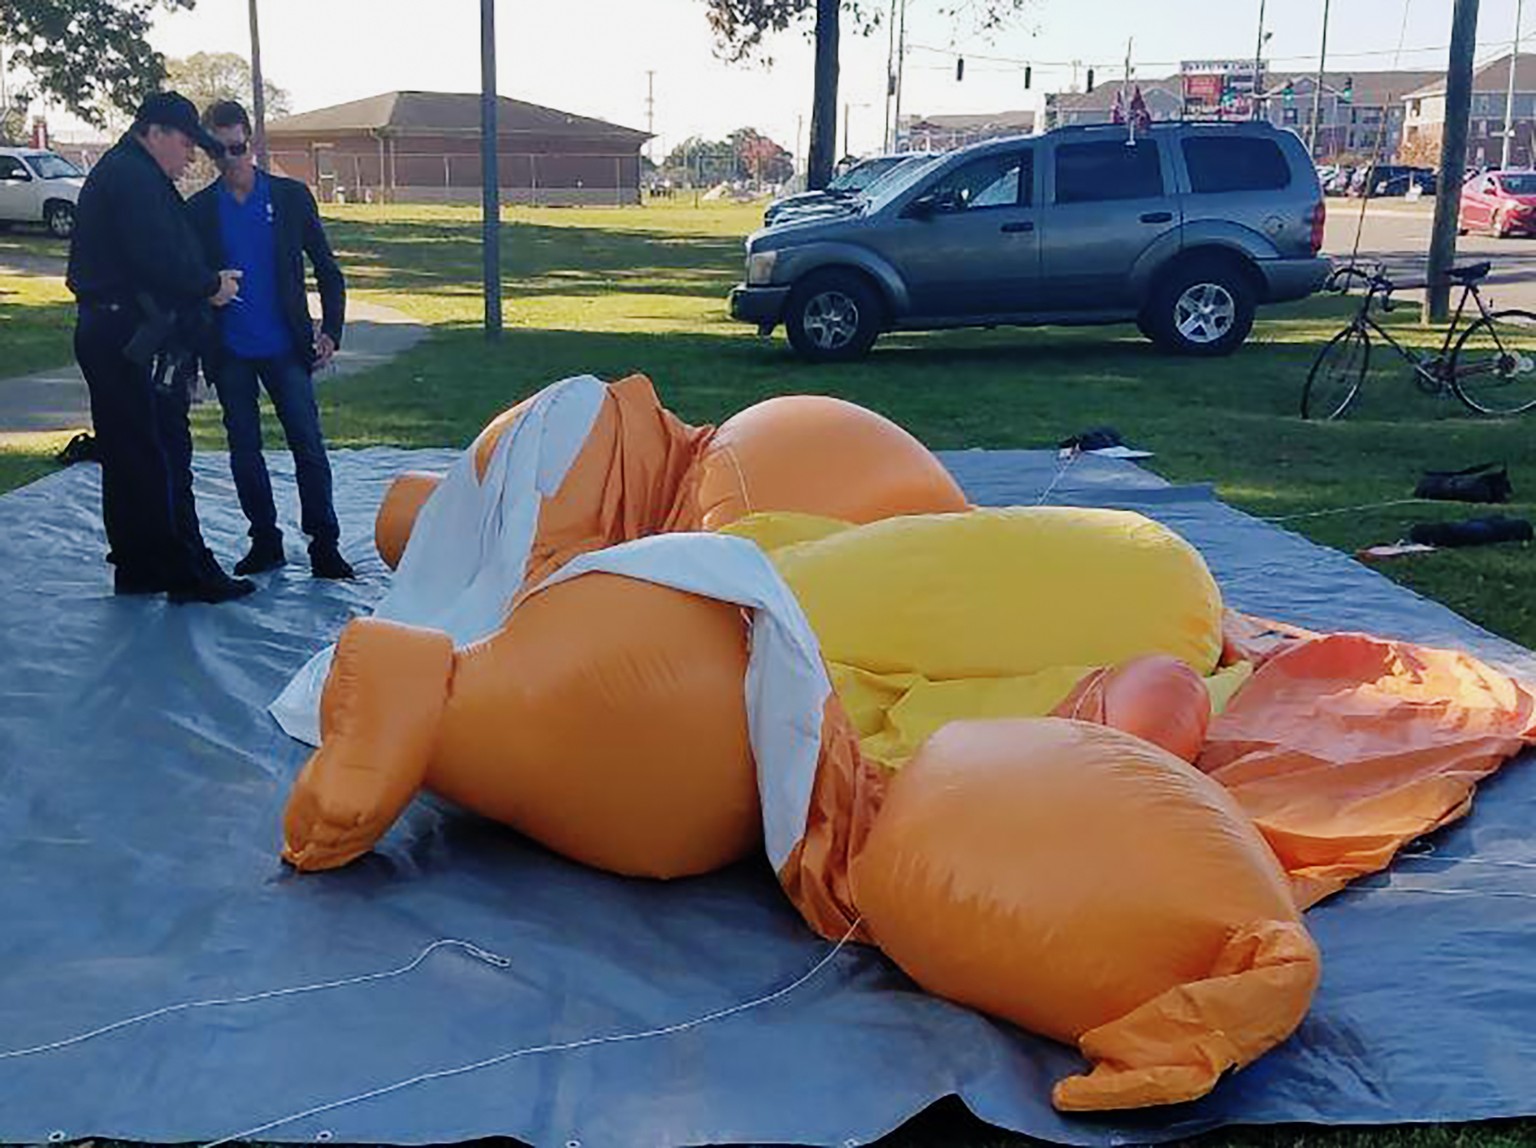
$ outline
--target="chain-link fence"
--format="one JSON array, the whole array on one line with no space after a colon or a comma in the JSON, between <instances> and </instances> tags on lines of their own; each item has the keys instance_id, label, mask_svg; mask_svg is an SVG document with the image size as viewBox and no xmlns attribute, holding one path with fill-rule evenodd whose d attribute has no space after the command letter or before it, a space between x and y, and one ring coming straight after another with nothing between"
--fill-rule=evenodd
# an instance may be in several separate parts
<instances>
[{"instance_id":1,"label":"chain-link fence","mask_svg":"<svg viewBox=\"0 0 1536 1148\"><path fill-rule=\"evenodd\" d=\"M277 145L269 151L272 170L306 182L323 202L478 203L482 193L482 165L478 151L450 152L363 151L316 147L302 151ZM640 160L638 155L544 153L540 154L502 152L498 157L500 191L503 202L540 206L629 205L640 201Z\"/></svg>"}]
</instances>

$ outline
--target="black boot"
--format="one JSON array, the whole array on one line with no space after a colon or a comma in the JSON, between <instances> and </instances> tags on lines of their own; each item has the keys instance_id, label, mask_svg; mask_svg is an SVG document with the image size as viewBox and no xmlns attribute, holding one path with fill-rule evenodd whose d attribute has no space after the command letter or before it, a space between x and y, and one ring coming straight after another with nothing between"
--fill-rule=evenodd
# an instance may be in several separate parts
<instances>
[{"instance_id":1,"label":"black boot","mask_svg":"<svg viewBox=\"0 0 1536 1148\"><path fill-rule=\"evenodd\" d=\"M231 578L218 564L211 553L205 551L202 560L196 563L191 573L171 587L168 594L169 601L176 604L184 604L196 602L216 604L244 597L254 592L257 586L246 578Z\"/></svg>"},{"instance_id":2,"label":"black boot","mask_svg":"<svg viewBox=\"0 0 1536 1148\"><path fill-rule=\"evenodd\" d=\"M237 576L245 576L274 570L286 564L286 558L283 546L281 533L259 534L253 538L248 554L238 561L234 569Z\"/></svg>"},{"instance_id":3,"label":"black boot","mask_svg":"<svg viewBox=\"0 0 1536 1148\"><path fill-rule=\"evenodd\" d=\"M335 542L311 542L310 551L312 575L317 578L339 580L351 579L355 577L355 572L351 565L343 558Z\"/></svg>"}]
</instances>

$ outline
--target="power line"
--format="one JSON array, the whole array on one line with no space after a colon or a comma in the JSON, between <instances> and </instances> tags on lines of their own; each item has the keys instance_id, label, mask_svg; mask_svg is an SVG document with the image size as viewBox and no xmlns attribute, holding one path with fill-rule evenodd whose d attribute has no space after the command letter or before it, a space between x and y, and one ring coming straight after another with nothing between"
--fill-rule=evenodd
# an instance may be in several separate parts
<instances>
[{"instance_id":1,"label":"power line","mask_svg":"<svg viewBox=\"0 0 1536 1148\"><path fill-rule=\"evenodd\" d=\"M963 56L967 61L976 60L1021 67L1026 65L1065 69L1077 67L1118 68L1122 61L1045 60L1035 57L1014 57L974 52L963 48L944 48L908 42L908 51L920 51L954 58ZM1392 48L1346 52L1329 52L1331 59L1357 59L1375 57L1391 57L1397 54ZM1310 63L1318 59L1314 54L1265 57L1269 63L1299 62ZM1449 51L1449 44L1425 47L1401 49L1401 55L1444 53ZM1501 40L1479 41L1475 47L1479 50L1507 50L1514 47L1514 42ZM1137 68L1179 68L1185 61L1147 61L1137 60Z\"/></svg>"}]
</instances>

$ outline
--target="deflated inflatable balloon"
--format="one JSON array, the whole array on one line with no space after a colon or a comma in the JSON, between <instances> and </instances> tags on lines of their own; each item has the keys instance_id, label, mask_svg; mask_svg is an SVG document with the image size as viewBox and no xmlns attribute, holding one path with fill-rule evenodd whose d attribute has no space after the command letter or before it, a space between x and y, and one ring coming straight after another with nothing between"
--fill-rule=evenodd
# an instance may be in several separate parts
<instances>
[{"instance_id":1,"label":"deflated inflatable balloon","mask_svg":"<svg viewBox=\"0 0 1536 1148\"><path fill-rule=\"evenodd\" d=\"M513 827L575 860L616 873L664 878L704 872L762 850L806 924L823 935L877 943L925 989L1078 1047L1090 1071L1058 1083L1052 1100L1067 1112L1190 1101L1288 1036L1308 1010L1320 963L1297 908L1386 863L1404 842L1467 811L1473 784L1534 738L1536 701L1524 687L1467 658L1351 635L1324 637L1231 616L1201 555L1166 527L1131 512L1040 507L974 511L932 454L887 419L833 399L800 396L761 403L713 430L681 424L640 377L610 386L586 376L552 385L491 422L446 477L404 475L391 489L376 524L380 553L400 566L376 618L355 620L292 681L272 710L291 733L320 746L293 787L285 820L285 857L302 870L340 866L369 849L422 787Z\"/></svg>"}]
</instances>

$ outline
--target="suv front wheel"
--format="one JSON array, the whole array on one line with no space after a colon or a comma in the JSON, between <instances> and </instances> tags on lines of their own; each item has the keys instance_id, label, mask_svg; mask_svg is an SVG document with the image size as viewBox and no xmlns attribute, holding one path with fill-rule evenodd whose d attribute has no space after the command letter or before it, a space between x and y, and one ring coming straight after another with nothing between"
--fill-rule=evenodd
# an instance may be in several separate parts
<instances>
[{"instance_id":1,"label":"suv front wheel","mask_svg":"<svg viewBox=\"0 0 1536 1148\"><path fill-rule=\"evenodd\" d=\"M859 358L866 354L877 338L883 321L883 304L878 292L860 275L848 271L830 270L812 274L795 286L786 305L785 322L789 342L798 355L810 361L845 361Z\"/></svg>"},{"instance_id":2,"label":"suv front wheel","mask_svg":"<svg viewBox=\"0 0 1536 1148\"><path fill-rule=\"evenodd\" d=\"M1158 283L1138 324L1160 348L1173 353L1198 356L1220 356L1232 353L1247 337L1254 321L1256 301L1252 284L1242 269L1227 260L1200 260L1174 270Z\"/></svg>"}]
</instances>

